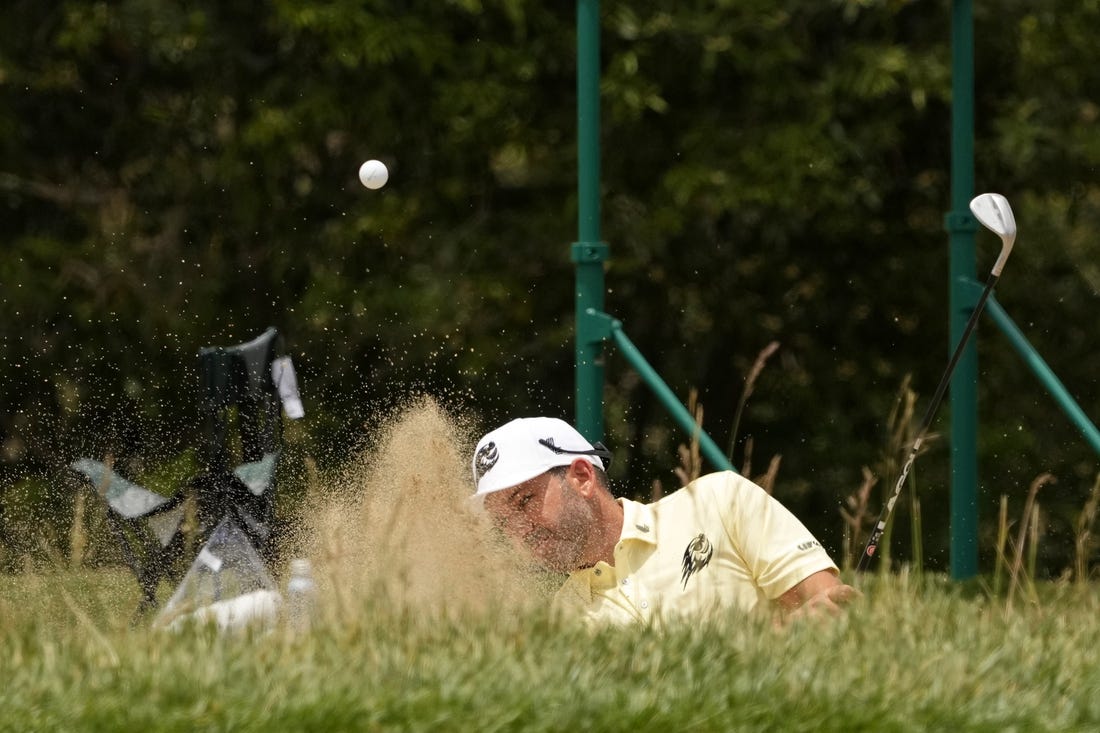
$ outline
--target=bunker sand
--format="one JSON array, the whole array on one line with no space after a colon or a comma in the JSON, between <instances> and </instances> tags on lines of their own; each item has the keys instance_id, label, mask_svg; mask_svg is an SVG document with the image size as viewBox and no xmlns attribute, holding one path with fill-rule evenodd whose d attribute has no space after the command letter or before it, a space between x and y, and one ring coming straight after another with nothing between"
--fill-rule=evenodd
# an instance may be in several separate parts
<instances>
[{"instance_id":1,"label":"bunker sand","mask_svg":"<svg viewBox=\"0 0 1100 733\"><path fill-rule=\"evenodd\" d=\"M492 529L481 509L471 502L472 485L469 458L477 436L430 398L421 398L378 427L370 445L341 472L312 490L302 547L315 564L323 609L338 622L351 622L362 616L366 608L383 606L391 610L427 614L514 613L546 602L557 581L537 571Z\"/></svg>"}]
</instances>

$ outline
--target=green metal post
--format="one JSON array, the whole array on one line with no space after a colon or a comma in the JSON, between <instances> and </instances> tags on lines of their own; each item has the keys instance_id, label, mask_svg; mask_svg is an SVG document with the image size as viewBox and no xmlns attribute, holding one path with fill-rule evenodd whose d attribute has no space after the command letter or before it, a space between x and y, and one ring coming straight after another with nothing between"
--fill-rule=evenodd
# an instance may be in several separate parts
<instances>
[{"instance_id":1,"label":"green metal post","mask_svg":"<svg viewBox=\"0 0 1100 733\"><path fill-rule=\"evenodd\" d=\"M975 275L975 235L978 225L967 207L974 194L974 95L973 20L971 0L954 0L952 23L952 124L951 147L951 210L944 218L950 241L950 341L948 353L952 352L961 337L976 301L964 282ZM951 484L950 561L951 577L957 580L973 577L978 572L977 533L977 497L978 477L977 454L977 382L978 372L976 344L972 340L966 347L955 369L950 386Z\"/></svg>"},{"instance_id":2,"label":"green metal post","mask_svg":"<svg viewBox=\"0 0 1100 733\"><path fill-rule=\"evenodd\" d=\"M576 17L577 35L577 125L578 181L578 241L572 244L572 260L575 264L575 412L577 429L590 440L601 440L603 436L603 338L597 329L589 328L585 314L588 309L604 310L604 265L609 249L600 239L600 101L599 94L600 72L600 0L578 0Z\"/></svg>"}]
</instances>

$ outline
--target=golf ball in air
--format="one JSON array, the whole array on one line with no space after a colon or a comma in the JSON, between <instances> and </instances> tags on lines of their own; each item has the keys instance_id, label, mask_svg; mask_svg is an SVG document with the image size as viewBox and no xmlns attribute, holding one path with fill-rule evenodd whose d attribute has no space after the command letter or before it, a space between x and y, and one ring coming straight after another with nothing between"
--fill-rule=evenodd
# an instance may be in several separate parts
<instances>
[{"instance_id":1,"label":"golf ball in air","mask_svg":"<svg viewBox=\"0 0 1100 733\"><path fill-rule=\"evenodd\" d=\"M369 189L378 189L385 185L388 179L388 171L385 165L381 162L377 160L368 160L362 164L359 170L359 177L362 184Z\"/></svg>"}]
</instances>

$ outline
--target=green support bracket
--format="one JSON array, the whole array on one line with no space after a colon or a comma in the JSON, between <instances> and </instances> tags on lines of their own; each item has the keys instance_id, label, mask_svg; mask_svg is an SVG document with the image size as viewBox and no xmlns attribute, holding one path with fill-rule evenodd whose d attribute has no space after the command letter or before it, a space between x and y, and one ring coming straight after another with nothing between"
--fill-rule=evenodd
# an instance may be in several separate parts
<instances>
[{"instance_id":1,"label":"green support bracket","mask_svg":"<svg viewBox=\"0 0 1100 733\"><path fill-rule=\"evenodd\" d=\"M956 211L948 212L944 217L945 230L950 234L955 235L970 235L972 238L979 229L980 225L968 208L964 211Z\"/></svg>"},{"instance_id":2,"label":"green support bracket","mask_svg":"<svg viewBox=\"0 0 1100 733\"><path fill-rule=\"evenodd\" d=\"M1063 384L992 295L986 302L985 310L1006 336L1019 355L1095 452L1100 455L1100 431L1070 394ZM984 288L982 284L974 280L967 280L962 284L977 297Z\"/></svg>"},{"instance_id":3,"label":"green support bracket","mask_svg":"<svg viewBox=\"0 0 1100 733\"><path fill-rule=\"evenodd\" d=\"M579 432L591 441L602 441L604 432L603 413L604 362L603 355L603 346L606 336L599 328L594 328L591 320L585 315L588 310L602 311L604 304L604 261L608 258L609 247L603 242L577 242L572 245L572 258L575 265L575 403L576 425Z\"/></svg>"},{"instance_id":4,"label":"green support bracket","mask_svg":"<svg viewBox=\"0 0 1100 733\"><path fill-rule=\"evenodd\" d=\"M694 418L623 331L621 322L605 313L589 308L578 323L578 329L593 338L613 341L631 365L639 374L682 430L699 440L700 453L718 470L736 470L723 452L705 432L701 430Z\"/></svg>"}]
</instances>

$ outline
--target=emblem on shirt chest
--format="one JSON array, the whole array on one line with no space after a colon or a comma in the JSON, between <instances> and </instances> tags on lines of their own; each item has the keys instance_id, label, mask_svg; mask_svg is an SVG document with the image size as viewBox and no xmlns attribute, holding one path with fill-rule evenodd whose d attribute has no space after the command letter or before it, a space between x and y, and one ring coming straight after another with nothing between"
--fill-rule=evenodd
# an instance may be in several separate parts
<instances>
[{"instance_id":1,"label":"emblem on shirt chest","mask_svg":"<svg viewBox=\"0 0 1100 733\"><path fill-rule=\"evenodd\" d=\"M683 556L682 567L682 583L685 590L688 579L695 573L707 566L713 554L713 546L704 534L700 533L688 543Z\"/></svg>"}]
</instances>

